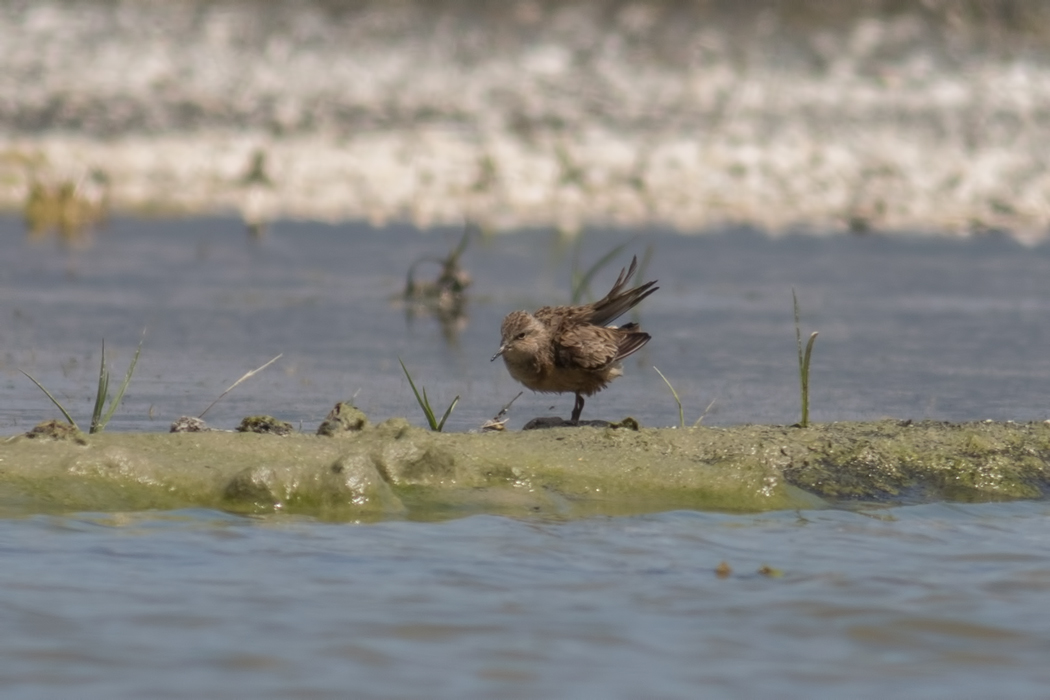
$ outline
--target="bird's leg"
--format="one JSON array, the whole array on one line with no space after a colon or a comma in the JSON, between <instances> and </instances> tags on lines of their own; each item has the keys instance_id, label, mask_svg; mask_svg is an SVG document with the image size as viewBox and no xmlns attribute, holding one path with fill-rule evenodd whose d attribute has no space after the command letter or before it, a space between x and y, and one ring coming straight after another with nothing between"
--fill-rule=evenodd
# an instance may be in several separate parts
<instances>
[{"instance_id":1,"label":"bird's leg","mask_svg":"<svg viewBox=\"0 0 1050 700\"><path fill-rule=\"evenodd\" d=\"M584 404L584 397L579 393L575 393L575 403L571 418L571 423L578 424Z\"/></svg>"}]
</instances>

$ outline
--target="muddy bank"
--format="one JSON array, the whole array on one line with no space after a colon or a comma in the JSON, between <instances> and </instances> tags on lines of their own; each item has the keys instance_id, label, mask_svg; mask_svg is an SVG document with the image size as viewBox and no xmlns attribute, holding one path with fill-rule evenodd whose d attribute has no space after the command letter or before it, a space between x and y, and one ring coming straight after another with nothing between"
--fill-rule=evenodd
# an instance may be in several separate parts
<instances>
[{"instance_id":1,"label":"muddy bank","mask_svg":"<svg viewBox=\"0 0 1050 700\"><path fill-rule=\"evenodd\" d=\"M632 514L680 509L755 511L820 507L848 502L980 501L1041 498L1050 484L1050 424L901 422L835 423L804 429L774 426L687 429L565 428L513 433L439 434L413 427L400 418L330 437L297 434L285 437L249 433L103 434L66 439L16 437L0 444L0 506L6 514L77 510L103 511L205 507L244 513L296 513L331 519L443 518L482 512L519 516L573 517Z\"/></svg>"},{"instance_id":2,"label":"muddy bank","mask_svg":"<svg viewBox=\"0 0 1050 700\"><path fill-rule=\"evenodd\" d=\"M457 224L467 215L489 228L663 224L691 231L738 221L772 229L1010 231L1028 240L1043 240L1050 222L1050 169L1042 156L1050 129L1050 56L1046 50L1050 16L1041 2L946 3L794 2L705 3L524 0L512 4L407 1L399 3L213 0L175 3L43 2L0 4L0 44L5 48L5 71L0 80L0 208L23 208L36 181L55 192L79 189L121 211L241 212L252 223L277 217Z\"/></svg>"}]
</instances>

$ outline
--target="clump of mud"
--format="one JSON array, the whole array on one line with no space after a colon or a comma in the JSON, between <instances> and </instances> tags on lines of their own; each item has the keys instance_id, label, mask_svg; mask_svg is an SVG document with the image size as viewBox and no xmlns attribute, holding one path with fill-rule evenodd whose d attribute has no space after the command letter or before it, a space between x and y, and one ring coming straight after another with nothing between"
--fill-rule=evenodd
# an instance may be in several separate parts
<instances>
[{"instance_id":1,"label":"clump of mud","mask_svg":"<svg viewBox=\"0 0 1050 700\"><path fill-rule=\"evenodd\" d=\"M294 426L290 423L275 418L267 415L245 417L238 426L236 430L243 433L258 433L282 436L291 435L294 431Z\"/></svg>"},{"instance_id":2,"label":"clump of mud","mask_svg":"<svg viewBox=\"0 0 1050 700\"><path fill-rule=\"evenodd\" d=\"M349 402L338 402L322 422L317 431L317 435L321 436L332 437L342 434L359 432L370 425L366 414Z\"/></svg>"},{"instance_id":3,"label":"clump of mud","mask_svg":"<svg viewBox=\"0 0 1050 700\"><path fill-rule=\"evenodd\" d=\"M55 420L48 420L40 423L24 434L28 438L33 439L44 438L54 440L70 440L80 444L87 444L82 432L73 425L67 422Z\"/></svg>"}]
</instances>

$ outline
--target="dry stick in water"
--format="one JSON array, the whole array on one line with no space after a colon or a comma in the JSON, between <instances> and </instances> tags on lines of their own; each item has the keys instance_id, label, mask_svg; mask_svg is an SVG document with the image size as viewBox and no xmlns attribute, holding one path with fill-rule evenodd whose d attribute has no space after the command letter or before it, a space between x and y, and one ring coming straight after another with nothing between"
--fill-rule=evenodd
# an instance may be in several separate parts
<instances>
[{"instance_id":1,"label":"dry stick in water","mask_svg":"<svg viewBox=\"0 0 1050 700\"><path fill-rule=\"evenodd\" d=\"M680 422L680 427L684 429L685 425L684 420L684 413L682 404L676 391L672 385L662 372L657 367L653 366L653 369L658 373L670 390L678 406Z\"/></svg>"},{"instance_id":2,"label":"dry stick in water","mask_svg":"<svg viewBox=\"0 0 1050 700\"><path fill-rule=\"evenodd\" d=\"M657 367L653 366L653 368L661 377L672 393L678 405L679 411L680 425L684 430L684 413L682 404L676 391L669 381ZM696 427L700 425L715 403L717 399L712 399L692 427Z\"/></svg>"},{"instance_id":3,"label":"dry stick in water","mask_svg":"<svg viewBox=\"0 0 1050 700\"><path fill-rule=\"evenodd\" d=\"M524 393L520 392L503 406L497 414L487 421L481 426L481 430L486 431L490 431L503 430L508 418L506 417L512 404Z\"/></svg>"},{"instance_id":4,"label":"dry stick in water","mask_svg":"<svg viewBox=\"0 0 1050 700\"><path fill-rule=\"evenodd\" d=\"M710 411L714 405L717 399L712 399L711 401L697 420L693 425L694 428L701 424L702 421Z\"/></svg>"},{"instance_id":5,"label":"dry stick in water","mask_svg":"<svg viewBox=\"0 0 1050 700\"><path fill-rule=\"evenodd\" d=\"M248 379L269 366L282 357L284 353L281 353L263 365L257 368L248 372L235 382L214 400L198 417L203 419L204 415L225 396L242 382Z\"/></svg>"}]
</instances>

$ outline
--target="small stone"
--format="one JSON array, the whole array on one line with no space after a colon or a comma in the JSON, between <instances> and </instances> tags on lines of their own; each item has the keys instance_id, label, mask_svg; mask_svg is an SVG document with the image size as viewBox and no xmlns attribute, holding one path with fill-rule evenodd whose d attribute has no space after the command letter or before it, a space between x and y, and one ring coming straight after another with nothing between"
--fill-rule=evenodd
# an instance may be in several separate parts
<instances>
[{"instance_id":1,"label":"small stone","mask_svg":"<svg viewBox=\"0 0 1050 700\"><path fill-rule=\"evenodd\" d=\"M177 419L170 425L170 433L201 432L206 432L211 430L203 420L199 418L190 416L182 416Z\"/></svg>"}]
</instances>

